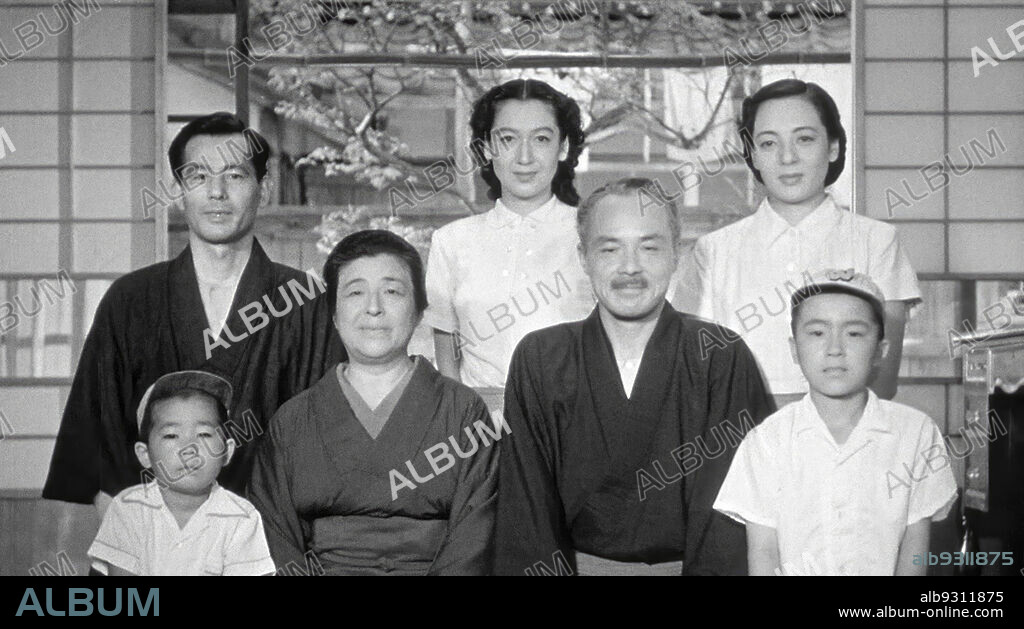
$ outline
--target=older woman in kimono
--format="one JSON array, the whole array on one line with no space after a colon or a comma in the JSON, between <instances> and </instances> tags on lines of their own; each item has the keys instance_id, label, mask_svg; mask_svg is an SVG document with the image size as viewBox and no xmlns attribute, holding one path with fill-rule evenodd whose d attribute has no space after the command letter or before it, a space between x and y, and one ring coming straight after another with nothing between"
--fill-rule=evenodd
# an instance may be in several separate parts
<instances>
[{"instance_id":1,"label":"older woman in kimono","mask_svg":"<svg viewBox=\"0 0 1024 629\"><path fill-rule=\"evenodd\" d=\"M427 304L422 261L413 246L390 232L373 230L354 233L338 243L325 264L324 276L336 327L350 358L276 412L256 456L248 496L262 515L272 555L277 566L304 566L315 561L329 574L488 574L491 570L500 431L494 429L484 402L470 388L440 375L425 358L408 356L408 342Z\"/></svg>"}]
</instances>

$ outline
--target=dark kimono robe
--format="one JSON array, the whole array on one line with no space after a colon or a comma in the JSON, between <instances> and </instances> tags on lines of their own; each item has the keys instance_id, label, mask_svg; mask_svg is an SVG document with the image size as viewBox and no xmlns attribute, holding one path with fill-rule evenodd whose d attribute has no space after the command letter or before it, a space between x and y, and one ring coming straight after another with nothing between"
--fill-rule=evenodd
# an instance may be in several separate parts
<instances>
[{"instance_id":1,"label":"dark kimono robe","mask_svg":"<svg viewBox=\"0 0 1024 629\"><path fill-rule=\"evenodd\" d=\"M117 279L102 298L81 354L65 409L42 497L88 505L100 490L112 495L143 481L141 468L133 449L138 437L136 411L144 392L159 376L178 370L201 369L217 373L233 383L234 393L231 422L224 432L239 444L231 463L222 470L218 480L226 489L242 493L250 473L254 443L265 430L267 421L283 402L305 389L342 358L344 350L334 328L325 296L307 297L286 285L293 280L306 290L311 282L304 273L271 261L256 241L241 277L219 343L212 343L209 360L203 334L208 326L189 247L172 260L142 268ZM259 301L270 322L260 330L255 320L249 333L238 310ZM269 314L270 303L282 317Z\"/></svg>"},{"instance_id":2,"label":"dark kimono robe","mask_svg":"<svg viewBox=\"0 0 1024 629\"><path fill-rule=\"evenodd\" d=\"M278 569L308 566L305 553L312 552L327 575L423 574L489 574L492 569L499 447L509 435L496 429L482 399L471 389L438 373L425 359L421 359L378 438L371 438L354 413L333 371L315 385L283 406L271 422L269 435L260 444L247 497L261 513L271 553Z\"/></svg>"},{"instance_id":3,"label":"dark kimono robe","mask_svg":"<svg viewBox=\"0 0 1024 629\"><path fill-rule=\"evenodd\" d=\"M631 398L625 394L611 345L596 310L585 320L548 327L524 337L513 355L505 397L505 418L513 434L503 445L496 544L496 572L515 575L548 573L543 567L566 563L575 575L574 550L616 561L654 563L683 560L683 574L746 574L745 530L711 508L743 433L775 410L749 349L732 331L675 310L666 303L643 355Z\"/></svg>"}]
</instances>

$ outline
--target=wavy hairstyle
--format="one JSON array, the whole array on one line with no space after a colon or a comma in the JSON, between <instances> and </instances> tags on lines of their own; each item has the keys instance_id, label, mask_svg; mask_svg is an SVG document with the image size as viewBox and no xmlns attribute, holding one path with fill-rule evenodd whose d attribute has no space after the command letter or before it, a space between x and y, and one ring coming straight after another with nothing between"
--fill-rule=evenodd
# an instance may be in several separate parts
<instances>
[{"instance_id":1,"label":"wavy hairstyle","mask_svg":"<svg viewBox=\"0 0 1024 629\"><path fill-rule=\"evenodd\" d=\"M497 200L502 194L501 183L484 151L489 142L498 104L506 100L537 100L547 103L553 108L560 135L559 141L568 140L567 158L559 162L551 184L552 193L562 202L576 207L581 199L574 185L575 169L585 141L580 108L574 100L542 81L531 79L516 79L490 89L475 103L470 120L472 135L471 148L484 180L489 185L488 196L491 200Z\"/></svg>"}]
</instances>

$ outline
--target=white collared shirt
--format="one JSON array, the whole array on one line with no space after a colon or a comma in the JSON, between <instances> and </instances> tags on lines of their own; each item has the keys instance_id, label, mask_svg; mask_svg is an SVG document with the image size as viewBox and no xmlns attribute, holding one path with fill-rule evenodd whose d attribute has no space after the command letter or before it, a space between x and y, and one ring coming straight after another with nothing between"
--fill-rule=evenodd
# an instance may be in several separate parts
<instances>
[{"instance_id":1,"label":"white collared shirt","mask_svg":"<svg viewBox=\"0 0 1024 629\"><path fill-rule=\"evenodd\" d=\"M228 576L263 575L276 571L270 554L260 515L253 505L245 499L215 484L208 497L182 529L166 505L157 481L131 487L119 493L108 508L96 537L88 552L94 568L106 575L109 564L140 576L168 575L173 576L219 575Z\"/></svg>"},{"instance_id":2,"label":"white collared shirt","mask_svg":"<svg viewBox=\"0 0 1024 629\"><path fill-rule=\"evenodd\" d=\"M870 390L862 417L842 446L836 443L809 396L782 408L751 431L740 445L713 508L743 523L751 522L776 529L783 575L828 574L891 575L895 572L898 550L906 527L925 518L943 519L957 494L951 461L939 430L928 416L905 405L878 399Z\"/></svg>"},{"instance_id":3,"label":"white collared shirt","mask_svg":"<svg viewBox=\"0 0 1024 629\"><path fill-rule=\"evenodd\" d=\"M576 209L553 198L524 217L506 208L499 199L491 211L454 221L436 230L432 238L426 275L426 285L429 305L424 315L424 323L432 328L447 332L458 332L462 338L460 375L463 383L473 387L504 387L513 349L528 332L556 324L585 318L593 309L595 300L589 279L584 272L577 255Z\"/></svg>"},{"instance_id":4,"label":"white collared shirt","mask_svg":"<svg viewBox=\"0 0 1024 629\"><path fill-rule=\"evenodd\" d=\"M905 301L915 306L922 300L917 278L892 225L838 208L830 197L794 227L775 212L765 199L754 214L698 239L693 251L699 286L691 287L700 293L697 315L719 323L741 335L757 359L772 394L777 395L807 392L808 385L798 365L792 359L788 341L791 337L790 296L808 282L811 274L827 268L853 269L870 277L881 289L887 301Z\"/></svg>"}]
</instances>

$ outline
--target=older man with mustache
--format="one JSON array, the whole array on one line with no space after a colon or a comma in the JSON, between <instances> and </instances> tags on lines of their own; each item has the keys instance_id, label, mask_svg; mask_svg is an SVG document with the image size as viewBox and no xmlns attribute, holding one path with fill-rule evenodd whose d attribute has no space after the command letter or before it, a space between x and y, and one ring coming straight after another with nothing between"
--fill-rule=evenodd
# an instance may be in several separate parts
<instances>
[{"instance_id":1,"label":"older man with mustache","mask_svg":"<svg viewBox=\"0 0 1024 629\"><path fill-rule=\"evenodd\" d=\"M679 255L679 218L675 204L644 203L657 197L651 180L629 177L601 187L582 204L578 212L579 254L599 303L587 319L538 330L523 338L513 356L505 397L505 418L512 432L501 455L496 570L504 574L746 574L745 532L711 508L742 435L775 409L750 351L733 331L674 310L665 298Z\"/></svg>"}]
</instances>

